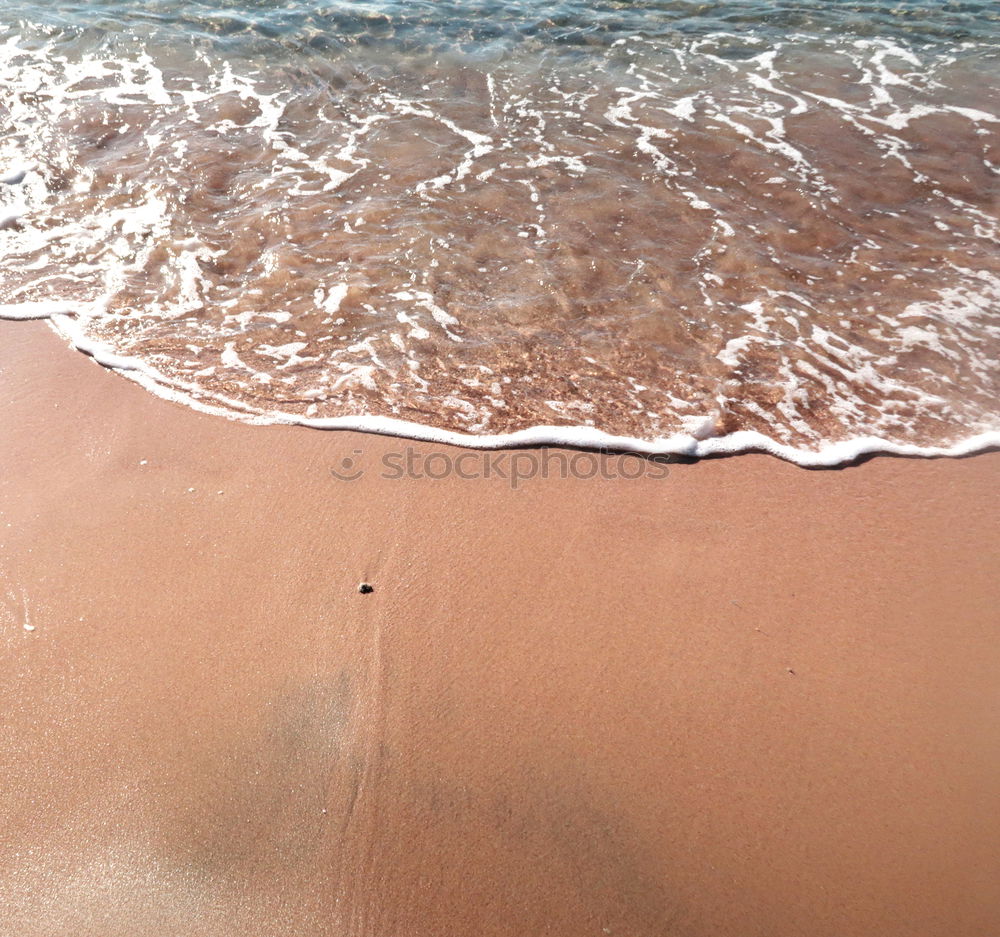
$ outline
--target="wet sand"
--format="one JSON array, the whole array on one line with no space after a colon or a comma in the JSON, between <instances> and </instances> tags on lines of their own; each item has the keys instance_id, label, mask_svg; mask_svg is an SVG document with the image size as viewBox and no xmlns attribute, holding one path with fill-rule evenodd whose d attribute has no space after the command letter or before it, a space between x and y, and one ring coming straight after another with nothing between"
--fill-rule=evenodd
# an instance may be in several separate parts
<instances>
[{"instance_id":1,"label":"wet sand","mask_svg":"<svg viewBox=\"0 0 1000 937\"><path fill-rule=\"evenodd\" d=\"M822 34L763 34L751 25L711 35L650 34L670 0L610 7L634 18L635 29L577 48L550 40L456 56L453 40L420 51L404 38L334 55L246 45L149 37L147 17L128 17L122 46L7 38L0 23L0 77L8 102L0 165L23 167L0 192L5 264L0 316L16 319L59 311L85 314L58 325L83 348L155 370L159 385L283 422L390 419L416 423L446 444L558 425L564 442L602 445L596 429L639 444L718 445L752 448L734 434L751 431L797 451L796 461L816 465L835 443L875 436L902 450L945 448L1000 427L1000 252L1000 187L1000 62L992 39L945 45ZM481 6L461 34L492 27L511 39L510 4ZM683 3L699 20L714 8ZM351 32L327 19L333 36Z\"/></svg>"},{"instance_id":2,"label":"wet sand","mask_svg":"<svg viewBox=\"0 0 1000 937\"><path fill-rule=\"evenodd\" d=\"M0 323L0 901L2 937L150 935L436 935L599 935L967 937L1000 933L1000 702L999 453L941 461L879 458L839 471L809 471L756 454L670 467L666 479L531 479L513 492L507 479L382 479L381 459L410 445L391 438L232 423L175 406L67 351L42 323ZM365 473L353 482L332 477L348 457ZM420 453L457 451L416 443Z\"/></svg>"}]
</instances>

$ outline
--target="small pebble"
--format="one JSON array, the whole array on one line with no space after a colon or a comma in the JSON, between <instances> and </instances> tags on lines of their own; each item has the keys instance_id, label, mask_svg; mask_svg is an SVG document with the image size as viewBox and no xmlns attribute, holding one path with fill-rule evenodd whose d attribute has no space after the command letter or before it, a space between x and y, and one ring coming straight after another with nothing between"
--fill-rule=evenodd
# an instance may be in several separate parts
<instances>
[{"instance_id":1,"label":"small pebble","mask_svg":"<svg viewBox=\"0 0 1000 937\"><path fill-rule=\"evenodd\" d=\"M364 594L368 594L373 593L374 589L372 585L366 582L362 582L358 587L359 593Z\"/></svg>"}]
</instances>

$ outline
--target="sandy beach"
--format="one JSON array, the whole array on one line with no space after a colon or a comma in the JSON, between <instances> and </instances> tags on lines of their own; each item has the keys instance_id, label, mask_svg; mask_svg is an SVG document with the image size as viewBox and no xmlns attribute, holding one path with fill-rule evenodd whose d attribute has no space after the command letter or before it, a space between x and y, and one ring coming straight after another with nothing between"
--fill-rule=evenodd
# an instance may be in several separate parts
<instances>
[{"instance_id":1,"label":"sandy beach","mask_svg":"<svg viewBox=\"0 0 1000 937\"><path fill-rule=\"evenodd\" d=\"M655 474L628 456L627 478L476 478L384 477L409 447L441 468L461 451L387 437L234 423L167 403L66 348L43 323L0 323L0 720L0 936L142 935L440 937L451 935L689 937L991 937L1000 932L1000 579L1000 453L950 460L876 458L841 470L809 471L761 454L662 466Z\"/></svg>"}]
</instances>

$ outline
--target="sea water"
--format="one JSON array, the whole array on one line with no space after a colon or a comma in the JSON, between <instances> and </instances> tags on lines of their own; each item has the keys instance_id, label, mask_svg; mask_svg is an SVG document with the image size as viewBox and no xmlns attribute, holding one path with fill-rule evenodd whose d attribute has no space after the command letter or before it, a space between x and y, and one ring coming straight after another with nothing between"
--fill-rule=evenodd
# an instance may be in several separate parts
<instances>
[{"instance_id":1,"label":"sea water","mask_svg":"<svg viewBox=\"0 0 1000 937\"><path fill-rule=\"evenodd\" d=\"M763 448L805 464L832 464L867 451L957 454L1000 443L1000 8L992 2L806 0L802 2L393 0L49 3L8 0L0 11L0 317L47 318L73 345L164 396L237 419L383 431L477 446L554 442L695 454Z\"/></svg>"}]
</instances>

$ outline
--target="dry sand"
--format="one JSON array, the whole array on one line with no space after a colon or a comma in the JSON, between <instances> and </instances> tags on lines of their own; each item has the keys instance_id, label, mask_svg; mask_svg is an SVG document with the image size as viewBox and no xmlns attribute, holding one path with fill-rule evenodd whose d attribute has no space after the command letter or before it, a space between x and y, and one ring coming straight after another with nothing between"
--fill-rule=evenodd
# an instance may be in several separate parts
<instances>
[{"instance_id":1,"label":"dry sand","mask_svg":"<svg viewBox=\"0 0 1000 937\"><path fill-rule=\"evenodd\" d=\"M756 454L670 467L666 479L533 479L514 492L506 479L382 479L381 458L412 444L393 438L234 424L167 403L66 349L41 323L0 324L0 903L1 937L328 935L384 937L650 935L704 937L965 937L1000 934L1000 539L997 453L950 461L878 458L842 471L808 471ZM347 456L366 472L352 483L331 476ZM458 451L412 443L421 453Z\"/></svg>"}]
</instances>

